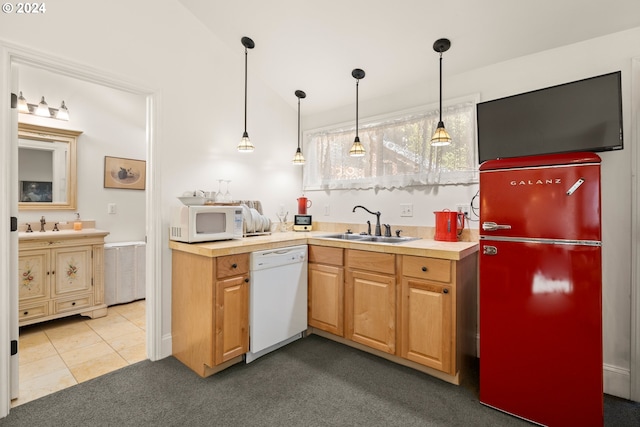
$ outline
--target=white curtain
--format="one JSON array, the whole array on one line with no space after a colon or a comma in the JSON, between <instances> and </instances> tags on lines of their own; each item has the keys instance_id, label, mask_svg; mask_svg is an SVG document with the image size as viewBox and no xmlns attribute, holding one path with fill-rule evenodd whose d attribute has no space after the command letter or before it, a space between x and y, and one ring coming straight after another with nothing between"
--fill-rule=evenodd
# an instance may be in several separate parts
<instances>
[{"instance_id":1,"label":"white curtain","mask_svg":"<svg viewBox=\"0 0 640 427\"><path fill-rule=\"evenodd\" d=\"M439 119L438 111L415 111L362 122L358 135L367 152L362 158L352 158L347 154L355 137L355 127L332 127L305 133L305 156L307 160L304 170L304 190L339 189L389 189L420 185L464 184L478 181L477 169L475 101L466 101L443 109L442 119L453 140L451 145L442 147L430 146L430 140Z\"/></svg>"}]
</instances>

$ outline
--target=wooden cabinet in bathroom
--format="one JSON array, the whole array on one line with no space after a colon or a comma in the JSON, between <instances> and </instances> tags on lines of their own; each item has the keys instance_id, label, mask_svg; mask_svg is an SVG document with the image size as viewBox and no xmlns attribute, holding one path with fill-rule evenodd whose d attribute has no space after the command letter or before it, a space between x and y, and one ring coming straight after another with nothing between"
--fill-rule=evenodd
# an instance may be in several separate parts
<instances>
[{"instance_id":1,"label":"wooden cabinet in bathroom","mask_svg":"<svg viewBox=\"0 0 640 427\"><path fill-rule=\"evenodd\" d=\"M108 308L104 302L104 237L109 233L98 230L87 230L81 232L67 231L40 233L21 233L19 241L18 273L19 315L19 325L22 326L71 315L80 314L94 318L105 316Z\"/></svg>"}]
</instances>

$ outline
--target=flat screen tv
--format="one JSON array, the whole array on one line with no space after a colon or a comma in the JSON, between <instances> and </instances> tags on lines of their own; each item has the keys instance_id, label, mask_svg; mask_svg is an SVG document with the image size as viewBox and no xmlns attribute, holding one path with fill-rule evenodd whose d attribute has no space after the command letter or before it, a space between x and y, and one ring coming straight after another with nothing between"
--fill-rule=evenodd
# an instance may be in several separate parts
<instances>
[{"instance_id":1,"label":"flat screen tv","mask_svg":"<svg viewBox=\"0 0 640 427\"><path fill-rule=\"evenodd\" d=\"M621 71L603 75L498 99L477 104L478 148L480 163L492 159L580 151L603 151L623 149L621 85Z\"/></svg>"}]
</instances>

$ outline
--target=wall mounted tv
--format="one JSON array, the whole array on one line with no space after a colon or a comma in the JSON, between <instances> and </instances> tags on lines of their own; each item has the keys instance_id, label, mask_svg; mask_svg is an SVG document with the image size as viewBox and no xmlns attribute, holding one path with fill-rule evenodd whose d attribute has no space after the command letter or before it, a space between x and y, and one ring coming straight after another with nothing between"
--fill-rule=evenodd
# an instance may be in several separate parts
<instances>
[{"instance_id":1,"label":"wall mounted tv","mask_svg":"<svg viewBox=\"0 0 640 427\"><path fill-rule=\"evenodd\" d=\"M623 149L621 85L621 71L611 73L477 104L478 148L480 163L492 159L580 151L603 151Z\"/></svg>"}]
</instances>

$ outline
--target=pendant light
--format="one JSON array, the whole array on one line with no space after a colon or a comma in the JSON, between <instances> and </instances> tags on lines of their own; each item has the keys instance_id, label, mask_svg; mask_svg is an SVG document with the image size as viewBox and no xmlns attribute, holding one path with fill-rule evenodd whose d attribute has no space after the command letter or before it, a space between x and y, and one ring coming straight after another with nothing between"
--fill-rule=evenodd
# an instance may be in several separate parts
<instances>
[{"instance_id":1,"label":"pendant light","mask_svg":"<svg viewBox=\"0 0 640 427\"><path fill-rule=\"evenodd\" d=\"M440 54L439 62L440 76L440 83L439 88L440 92L439 97L439 121L435 132L431 139L431 146L445 146L451 144L451 138L445 128L442 118L442 53L447 51L451 47L451 42L447 39L442 38L436 41L433 46L433 49Z\"/></svg>"},{"instance_id":2,"label":"pendant light","mask_svg":"<svg viewBox=\"0 0 640 427\"><path fill-rule=\"evenodd\" d=\"M292 163L295 165L305 165L305 160L302 154L300 144L300 99L306 97L306 93L301 90L295 90L295 94L298 99L298 140L297 149L294 156Z\"/></svg>"},{"instance_id":3,"label":"pendant light","mask_svg":"<svg viewBox=\"0 0 640 427\"><path fill-rule=\"evenodd\" d=\"M353 143L349 151L349 156L354 157L363 157L365 154L365 150L363 146L360 141L358 134L358 94L359 80L365 77L365 72L361 69L355 69L352 71L352 75L356 80L356 135Z\"/></svg>"},{"instance_id":4,"label":"pendant light","mask_svg":"<svg viewBox=\"0 0 640 427\"><path fill-rule=\"evenodd\" d=\"M247 131L247 49L253 49L255 45L252 39L248 37L242 37L241 42L245 49L245 87L244 110L244 132L242 136L241 140L237 148L241 152L251 152L255 149L249 138Z\"/></svg>"}]
</instances>

